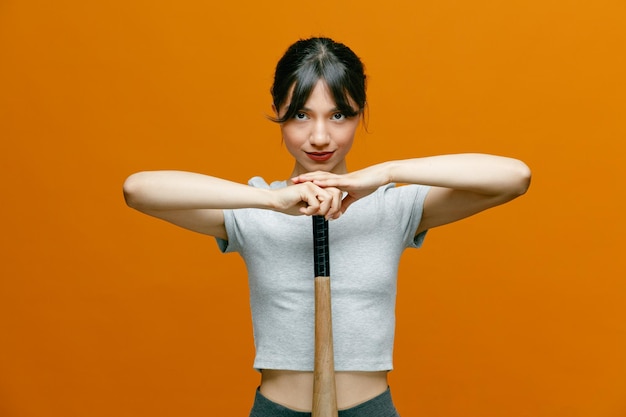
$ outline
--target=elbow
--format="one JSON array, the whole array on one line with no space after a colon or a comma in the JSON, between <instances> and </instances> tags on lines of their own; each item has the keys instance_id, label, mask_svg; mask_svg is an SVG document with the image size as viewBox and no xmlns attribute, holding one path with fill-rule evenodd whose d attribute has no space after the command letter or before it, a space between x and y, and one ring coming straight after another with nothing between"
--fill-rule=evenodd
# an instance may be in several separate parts
<instances>
[{"instance_id":1,"label":"elbow","mask_svg":"<svg viewBox=\"0 0 626 417\"><path fill-rule=\"evenodd\" d=\"M520 165L518 177L519 177L518 182L518 195L522 195L526 193L530 186L532 177L532 173L530 168L524 163L520 161Z\"/></svg>"},{"instance_id":2,"label":"elbow","mask_svg":"<svg viewBox=\"0 0 626 417\"><path fill-rule=\"evenodd\" d=\"M140 172L130 175L125 181L123 185L123 194L126 204L130 207L136 209L140 209L142 205L142 200L141 198L143 186L143 173Z\"/></svg>"},{"instance_id":3,"label":"elbow","mask_svg":"<svg viewBox=\"0 0 626 417\"><path fill-rule=\"evenodd\" d=\"M522 161L517 160L514 168L509 187L509 192L511 199L524 195L526 193L530 186L532 174L530 168Z\"/></svg>"}]
</instances>

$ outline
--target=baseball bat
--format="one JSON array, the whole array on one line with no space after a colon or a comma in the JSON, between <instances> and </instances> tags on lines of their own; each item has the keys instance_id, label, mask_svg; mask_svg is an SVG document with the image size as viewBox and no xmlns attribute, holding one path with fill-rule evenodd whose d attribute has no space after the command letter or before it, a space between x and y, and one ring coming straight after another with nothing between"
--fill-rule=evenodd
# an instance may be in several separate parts
<instances>
[{"instance_id":1,"label":"baseball bat","mask_svg":"<svg viewBox=\"0 0 626 417\"><path fill-rule=\"evenodd\" d=\"M315 276L315 347L312 417L338 417L334 363L330 282L329 248L328 231L328 221L322 216L313 216L314 254Z\"/></svg>"}]
</instances>

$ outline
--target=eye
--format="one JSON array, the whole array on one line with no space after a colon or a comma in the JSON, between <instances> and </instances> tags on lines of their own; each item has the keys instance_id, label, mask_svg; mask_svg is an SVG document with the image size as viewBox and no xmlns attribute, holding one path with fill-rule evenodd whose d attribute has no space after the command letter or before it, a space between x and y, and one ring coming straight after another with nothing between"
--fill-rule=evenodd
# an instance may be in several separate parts
<instances>
[{"instance_id":1,"label":"eye","mask_svg":"<svg viewBox=\"0 0 626 417\"><path fill-rule=\"evenodd\" d=\"M301 112L297 112L294 116L294 119L301 120L306 120L308 117L306 113Z\"/></svg>"},{"instance_id":2,"label":"eye","mask_svg":"<svg viewBox=\"0 0 626 417\"><path fill-rule=\"evenodd\" d=\"M346 116L342 113L334 113L332 116L332 120L337 120L337 121L346 119Z\"/></svg>"}]
</instances>

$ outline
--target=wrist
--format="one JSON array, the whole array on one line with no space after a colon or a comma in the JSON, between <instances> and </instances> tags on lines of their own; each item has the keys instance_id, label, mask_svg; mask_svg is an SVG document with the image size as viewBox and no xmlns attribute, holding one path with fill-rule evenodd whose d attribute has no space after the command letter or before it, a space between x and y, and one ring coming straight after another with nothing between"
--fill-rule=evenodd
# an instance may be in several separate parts
<instances>
[{"instance_id":1,"label":"wrist","mask_svg":"<svg viewBox=\"0 0 626 417\"><path fill-rule=\"evenodd\" d=\"M279 194L277 190L269 189L263 189L263 206L262 208L271 210L276 211L283 209L281 202L282 202Z\"/></svg>"}]
</instances>

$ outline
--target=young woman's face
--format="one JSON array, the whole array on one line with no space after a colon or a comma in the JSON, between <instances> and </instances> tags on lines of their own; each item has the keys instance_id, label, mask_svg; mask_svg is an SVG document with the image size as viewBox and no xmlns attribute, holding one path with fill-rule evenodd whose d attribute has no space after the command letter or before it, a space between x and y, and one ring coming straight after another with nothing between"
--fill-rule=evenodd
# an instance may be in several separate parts
<instances>
[{"instance_id":1,"label":"young woman's face","mask_svg":"<svg viewBox=\"0 0 626 417\"><path fill-rule=\"evenodd\" d=\"M286 147L295 160L294 176L314 171L324 171L342 174L347 172L345 158L352 145L356 130L359 124L360 116L347 117L338 110L335 102L325 82L319 80L307 100L304 107L298 111L294 117L281 125L282 136ZM280 109L278 115L284 114L289 105L289 99L286 104ZM357 110L357 104L351 101L350 104Z\"/></svg>"}]
</instances>

